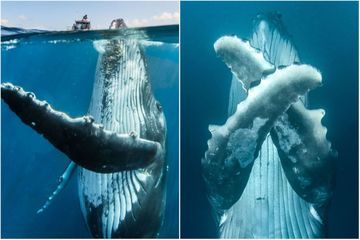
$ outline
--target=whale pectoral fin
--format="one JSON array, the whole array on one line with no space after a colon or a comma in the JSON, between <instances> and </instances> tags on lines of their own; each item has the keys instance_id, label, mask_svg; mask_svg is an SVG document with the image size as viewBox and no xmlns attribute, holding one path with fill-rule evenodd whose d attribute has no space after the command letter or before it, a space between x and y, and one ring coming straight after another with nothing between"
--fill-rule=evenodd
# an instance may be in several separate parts
<instances>
[{"instance_id":1,"label":"whale pectoral fin","mask_svg":"<svg viewBox=\"0 0 360 240\"><path fill-rule=\"evenodd\" d=\"M239 198L246 185L254 160L257 156L263 142L273 126L274 122L280 116L289 108L291 104L297 101L301 95L321 84L321 74L315 69L307 65L293 65L277 71L266 78L257 86L249 90L249 95L244 101L238 104L236 111L233 115L229 117L225 124L221 126L211 126L209 129L212 135L208 143L208 148L202 161L203 175L209 191L209 198L213 206L217 209L226 209L233 205Z\"/></svg>"},{"instance_id":2,"label":"whale pectoral fin","mask_svg":"<svg viewBox=\"0 0 360 240\"><path fill-rule=\"evenodd\" d=\"M224 131L224 126L218 126L210 125L209 130L212 136L208 143L208 149L202 161L202 167L203 177L207 186L209 201L214 208L221 216L221 211L230 208L240 197L245 187L255 158L259 151L259 147L264 140L268 127L264 126L269 123L268 119L257 118L247 127L239 128L227 134Z\"/></svg>"},{"instance_id":3,"label":"whale pectoral fin","mask_svg":"<svg viewBox=\"0 0 360 240\"><path fill-rule=\"evenodd\" d=\"M57 148L68 156L73 161L80 166L95 172L104 173L108 173L141 168L151 164L156 157L163 152L160 143L147 140L137 137L135 133L125 134L118 134L112 131L104 130L102 126L94 123L93 118L88 116L77 118L71 118L65 113L54 110L48 103L37 100L33 93L25 92L22 88L14 86L10 83L3 83L1 86L1 97L9 106L12 111L16 113L21 120L42 135Z\"/></svg>"},{"instance_id":4,"label":"whale pectoral fin","mask_svg":"<svg viewBox=\"0 0 360 240\"><path fill-rule=\"evenodd\" d=\"M334 172L334 161L336 154L331 148L331 144L326 138L327 129L321 123L321 118L325 115L325 111L321 109L315 110L310 110L306 109L301 101L299 101L290 107L288 111L284 114L275 122L274 127L271 131L271 135L274 143L277 147L283 168L289 182L297 194L307 201L317 206L321 206L330 198L332 191Z\"/></svg>"},{"instance_id":5,"label":"whale pectoral fin","mask_svg":"<svg viewBox=\"0 0 360 240\"><path fill-rule=\"evenodd\" d=\"M248 41L244 41L238 37L232 36L224 36L217 40L214 45L214 48L216 52L222 59L225 63L231 70L234 75L241 81L243 89L247 92L251 85L255 82L260 81L263 76L274 72L275 68L272 64L265 60L263 54L251 46Z\"/></svg>"},{"instance_id":6,"label":"whale pectoral fin","mask_svg":"<svg viewBox=\"0 0 360 240\"><path fill-rule=\"evenodd\" d=\"M48 208L55 198L55 197L59 195L66 186L70 180L72 176L75 171L77 165L73 162L71 162L66 169L64 173L60 176L59 181L59 183L56 189L55 190L47 200L43 206L37 211L37 215L41 213Z\"/></svg>"}]
</instances>

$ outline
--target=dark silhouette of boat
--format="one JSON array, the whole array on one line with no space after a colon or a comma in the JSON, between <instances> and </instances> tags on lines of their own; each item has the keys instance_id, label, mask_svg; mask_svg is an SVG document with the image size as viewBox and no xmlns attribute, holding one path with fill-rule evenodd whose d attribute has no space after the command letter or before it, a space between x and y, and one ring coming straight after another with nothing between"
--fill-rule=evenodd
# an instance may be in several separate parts
<instances>
[{"instance_id":1,"label":"dark silhouette of boat","mask_svg":"<svg viewBox=\"0 0 360 240\"><path fill-rule=\"evenodd\" d=\"M84 16L83 16L82 20L75 20L75 22L72 26L72 30L89 30L91 29L91 25L89 20L88 19L87 15L86 15Z\"/></svg>"}]
</instances>

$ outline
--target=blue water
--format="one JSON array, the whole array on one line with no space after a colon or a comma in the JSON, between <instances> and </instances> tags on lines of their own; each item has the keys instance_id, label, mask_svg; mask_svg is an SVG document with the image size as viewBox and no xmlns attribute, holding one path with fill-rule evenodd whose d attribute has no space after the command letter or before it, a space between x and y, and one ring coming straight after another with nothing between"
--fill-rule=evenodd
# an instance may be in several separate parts
<instances>
[{"instance_id":1,"label":"blue water","mask_svg":"<svg viewBox=\"0 0 360 240\"><path fill-rule=\"evenodd\" d=\"M91 238L83 219L78 198L76 177L74 177L64 191L56 198L51 206L43 214L35 214L56 187L58 178L63 172L70 161L60 152L34 131L19 120L15 114L10 111L6 104L1 103L1 124L2 130L1 139L2 145L1 160L1 236L7 238ZM72 116L81 116L87 113L91 96L98 54L93 45L93 39L99 40L103 36L113 36L117 33L113 31L109 32L104 31L100 34L92 32L82 32L75 35L63 33L29 37L25 35L15 44L3 45L1 52L2 59L1 66L2 71L1 78L4 83L8 81L21 86L28 91L33 91L40 100L46 99L54 108L65 112ZM144 48L150 77L155 97L162 103L167 122L167 159L169 167L167 178L167 200L164 224L161 230L160 236L170 238L178 236L178 200L179 196L178 187L178 124L178 81L178 45L174 44L178 41L178 27L160 28L152 29L149 35L157 37L149 40L164 41L163 46L151 46Z\"/></svg>"},{"instance_id":2,"label":"blue water","mask_svg":"<svg viewBox=\"0 0 360 240\"><path fill-rule=\"evenodd\" d=\"M205 186L201 176L200 161L207 148L206 142L211 137L207 129L209 124L222 124L226 121L231 74L225 65L216 55L213 49L213 43L221 36L234 34L243 38L249 38L252 31L252 21L258 13L277 11L281 13L286 27L291 34L299 51L302 62L313 65L321 71L324 85L310 93L310 108L325 108L326 115L322 122L328 129L328 138L338 152L336 182L334 194L329 211L327 236L333 238L358 238L358 64L358 2L353 2L181 2L181 142L181 229L182 237L216 237L216 228L205 193Z\"/></svg>"}]
</instances>

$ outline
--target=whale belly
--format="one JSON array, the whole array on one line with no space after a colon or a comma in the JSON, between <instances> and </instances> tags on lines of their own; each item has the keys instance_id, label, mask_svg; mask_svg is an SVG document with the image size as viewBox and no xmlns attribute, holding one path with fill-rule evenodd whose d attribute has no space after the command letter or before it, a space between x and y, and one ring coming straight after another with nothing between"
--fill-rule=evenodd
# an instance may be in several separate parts
<instances>
[{"instance_id":1,"label":"whale belly","mask_svg":"<svg viewBox=\"0 0 360 240\"><path fill-rule=\"evenodd\" d=\"M277 150L270 136L268 135L261 148L259 155L255 161L248 181L243 193L237 202L221 216L220 223L220 238L311 238L322 237L323 229L322 221L311 204L305 201L297 195L290 185L283 171Z\"/></svg>"},{"instance_id":2,"label":"whale belly","mask_svg":"<svg viewBox=\"0 0 360 240\"><path fill-rule=\"evenodd\" d=\"M79 167L78 181L80 205L89 228L94 237L110 238L127 236L136 237L140 236L147 237L154 237L162 221L149 221L148 216L153 216L153 220L158 215L163 206L163 201L149 201L155 194L148 189L144 182L149 181L149 175L146 171L140 170L124 171L116 173L106 174L96 173Z\"/></svg>"}]
</instances>

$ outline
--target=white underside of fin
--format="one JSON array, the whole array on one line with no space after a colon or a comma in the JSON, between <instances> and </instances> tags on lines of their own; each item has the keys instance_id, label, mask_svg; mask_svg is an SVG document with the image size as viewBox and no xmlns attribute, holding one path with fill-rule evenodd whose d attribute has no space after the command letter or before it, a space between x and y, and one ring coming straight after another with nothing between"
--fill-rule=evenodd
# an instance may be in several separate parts
<instances>
[{"instance_id":1,"label":"white underside of fin","mask_svg":"<svg viewBox=\"0 0 360 240\"><path fill-rule=\"evenodd\" d=\"M37 212L37 214L42 213L53 201L56 196L59 195L68 183L70 180L77 166L74 162L71 162L68 166L63 174L59 178L59 183L56 189L51 195L45 203Z\"/></svg>"}]
</instances>

